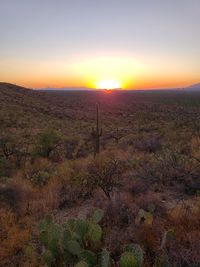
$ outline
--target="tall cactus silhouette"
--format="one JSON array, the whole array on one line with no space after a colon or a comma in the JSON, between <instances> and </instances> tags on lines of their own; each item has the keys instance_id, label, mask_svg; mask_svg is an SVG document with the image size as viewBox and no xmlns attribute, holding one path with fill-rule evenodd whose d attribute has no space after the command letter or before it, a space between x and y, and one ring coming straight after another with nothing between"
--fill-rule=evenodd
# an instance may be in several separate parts
<instances>
[{"instance_id":1,"label":"tall cactus silhouette","mask_svg":"<svg viewBox=\"0 0 200 267\"><path fill-rule=\"evenodd\" d=\"M100 104L96 103L96 129L94 128L92 128L92 133L91 133L94 143L94 157L98 154L100 153L100 138L102 135L102 128L100 126L100 116L99 105Z\"/></svg>"}]
</instances>

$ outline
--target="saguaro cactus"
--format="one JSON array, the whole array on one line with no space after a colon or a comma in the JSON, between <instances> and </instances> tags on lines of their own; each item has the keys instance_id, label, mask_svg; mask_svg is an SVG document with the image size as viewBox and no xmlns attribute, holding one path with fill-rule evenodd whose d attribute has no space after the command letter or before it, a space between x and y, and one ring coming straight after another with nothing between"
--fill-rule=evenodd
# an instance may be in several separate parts
<instances>
[{"instance_id":1,"label":"saguaro cactus","mask_svg":"<svg viewBox=\"0 0 200 267\"><path fill-rule=\"evenodd\" d=\"M100 138L102 134L102 128L100 126L100 120L99 116L100 118L99 111L99 105L100 104L96 103L96 130L94 127L92 130L92 136L94 143L94 158L98 153L99 155L100 149Z\"/></svg>"}]
</instances>

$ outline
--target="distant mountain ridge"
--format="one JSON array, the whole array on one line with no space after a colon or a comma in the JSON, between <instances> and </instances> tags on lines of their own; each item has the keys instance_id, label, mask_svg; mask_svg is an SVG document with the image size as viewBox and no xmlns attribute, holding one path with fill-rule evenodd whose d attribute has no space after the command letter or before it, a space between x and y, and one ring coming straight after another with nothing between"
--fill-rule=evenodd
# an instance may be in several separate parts
<instances>
[{"instance_id":1,"label":"distant mountain ridge","mask_svg":"<svg viewBox=\"0 0 200 267\"><path fill-rule=\"evenodd\" d=\"M186 90L195 91L200 91L200 83L196 83L198 84L195 84L185 88Z\"/></svg>"},{"instance_id":2,"label":"distant mountain ridge","mask_svg":"<svg viewBox=\"0 0 200 267\"><path fill-rule=\"evenodd\" d=\"M94 91L94 89L98 90L102 90L101 89L82 87L70 87L52 88L49 87L45 88L27 88L14 84L4 82L0 82L0 94L4 93L9 94L15 93L28 94L34 94L34 92L36 92L41 93L39 92L58 91ZM181 89L188 91L199 91L200 93L200 83L197 83ZM178 88L172 88L170 89L156 89L159 90L178 90ZM120 90L120 88L118 88L114 90ZM139 91L145 91L143 88L143 90L137 90ZM135 88L134 91L137 91Z\"/></svg>"}]
</instances>

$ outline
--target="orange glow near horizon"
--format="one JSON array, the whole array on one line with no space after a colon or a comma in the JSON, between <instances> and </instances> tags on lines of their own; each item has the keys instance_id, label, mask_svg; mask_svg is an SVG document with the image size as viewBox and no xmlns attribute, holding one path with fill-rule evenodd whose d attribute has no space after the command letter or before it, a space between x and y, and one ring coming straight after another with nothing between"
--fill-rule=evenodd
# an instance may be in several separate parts
<instances>
[{"instance_id":1,"label":"orange glow near horizon","mask_svg":"<svg viewBox=\"0 0 200 267\"><path fill-rule=\"evenodd\" d=\"M112 55L101 56L89 55L79 59L77 58L72 59L68 62L58 60L48 61L28 61L22 60L19 62L14 60L0 61L0 68L1 74L0 81L14 83L29 88L44 88L81 87L105 89L112 89L116 88L129 89L149 89L172 88L179 88L188 86L199 82L199 78L197 74L192 71L183 70L179 63L171 65L171 59L165 59L165 66L162 65L161 59L158 59L145 57L122 55L119 54L118 56Z\"/></svg>"}]
</instances>

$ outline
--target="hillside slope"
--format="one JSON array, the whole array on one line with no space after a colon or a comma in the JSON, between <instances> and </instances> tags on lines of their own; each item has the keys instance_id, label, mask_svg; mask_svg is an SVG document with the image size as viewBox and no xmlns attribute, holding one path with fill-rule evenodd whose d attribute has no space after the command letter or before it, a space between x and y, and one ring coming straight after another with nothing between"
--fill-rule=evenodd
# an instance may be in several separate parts
<instances>
[{"instance_id":1,"label":"hillside slope","mask_svg":"<svg viewBox=\"0 0 200 267\"><path fill-rule=\"evenodd\" d=\"M25 109L26 111L37 112L42 112L46 113L47 109L47 107L49 111L49 107L48 102L43 93L29 89L16 85L5 83L0 83L0 98L1 104L5 103L9 105L15 105L20 109Z\"/></svg>"},{"instance_id":2,"label":"hillside slope","mask_svg":"<svg viewBox=\"0 0 200 267\"><path fill-rule=\"evenodd\" d=\"M66 123L70 124L72 113L72 109L65 109L59 104L60 102L56 100L56 97L51 97L46 93L40 92L25 88L19 86L6 83L0 83L0 129L5 132L9 129L9 131L19 135L23 132L28 132L34 135L43 130L50 127L53 128L55 127L62 130L62 128L66 127Z\"/></svg>"},{"instance_id":3,"label":"hillside slope","mask_svg":"<svg viewBox=\"0 0 200 267\"><path fill-rule=\"evenodd\" d=\"M27 132L32 138L39 133L49 128L53 128L66 134L73 135L76 127L78 127L80 134L88 133L88 127L81 127L82 121L84 120L89 122L93 121L94 115L90 110L94 109L96 101L96 94L84 92L69 92L65 93L53 92L42 92L7 83L0 83L0 130L6 133L8 131L20 136L22 133Z\"/></svg>"},{"instance_id":4,"label":"hillside slope","mask_svg":"<svg viewBox=\"0 0 200 267\"><path fill-rule=\"evenodd\" d=\"M186 90L195 91L200 91L200 83L198 83L193 85L192 85L186 88Z\"/></svg>"}]
</instances>

